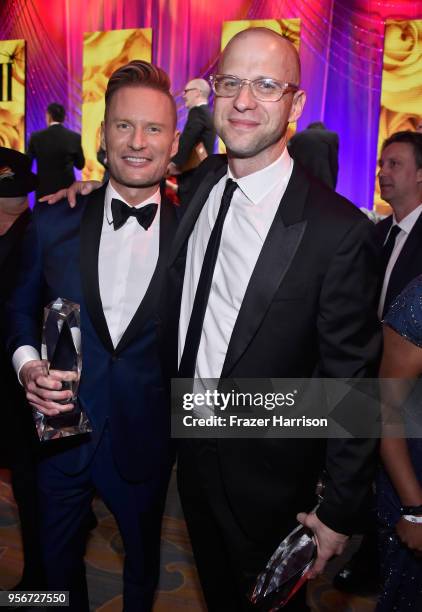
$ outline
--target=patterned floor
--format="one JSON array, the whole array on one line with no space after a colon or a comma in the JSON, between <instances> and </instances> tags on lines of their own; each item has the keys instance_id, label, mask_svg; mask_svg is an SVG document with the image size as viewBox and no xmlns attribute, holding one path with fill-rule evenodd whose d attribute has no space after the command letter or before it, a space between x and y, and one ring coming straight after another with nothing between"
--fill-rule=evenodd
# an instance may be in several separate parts
<instances>
[{"instance_id":1,"label":"patterned floor","mask_svg":"<svg viewBox=\"0 0 422 612\"><path fill-rule=\"evenodd\" d=\"M207 612L202 599L186 529L181 511L173 477L169 490L162 533L162 558L159 590L153 612ZM122 608L121 588L122 552L121 542L114 519L99 499L93 505L99 524L92 533L88 544L86 560L91 607L92 611L103 612L120 612ZM6 589L17 583L20 577L22 562L18 521L7 471L0 469L0 588ZM342 594L331 587L330 579L339 565L339 560L328 568L326 575L311 583L308 589L308 600L313 612L372 612L374 608L373 600Z\"/></svg>"}]
</instances>

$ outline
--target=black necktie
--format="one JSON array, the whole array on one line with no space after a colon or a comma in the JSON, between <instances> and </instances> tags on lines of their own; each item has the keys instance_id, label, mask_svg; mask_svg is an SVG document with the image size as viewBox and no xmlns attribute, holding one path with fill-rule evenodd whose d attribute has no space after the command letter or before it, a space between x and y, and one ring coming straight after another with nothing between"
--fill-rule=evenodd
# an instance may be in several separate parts
<instances>
[{"instance_id":1,"label":"black necktie","mask_svg":"<svg viewBox=\"0 0 422 612\"><path fill-rule=\"evenodd\" d=\"M200 342L204 318L208 301L212 280L220 243L224 223L230 204L233 194L237 187L237 183L229 178L226 183L217 218L209 239L205 254L200 276L197 287L193 306L185 341L184 348L179 368L179 376L182 378L193 378L194 374L198 350Z\"/></svg>"},{"instance_id":2,"label":"black necktie","mask_svg":"<svg viewBox=\"0 0 422 612\"><path fill-rule=\"evenodd\" d=\"M398 225L393 225L390 230L387 241L385 243L382 248L381 255L381 262L380 264L381 268L380 272L381 286L382 286L389 261L394 248L397 236L401 230ZM389 278L382 311L382 319L383 319L391 303L391 301L394 297L394 290L391 283L391 278Z\"/></svg>"},{"instance_id":3,"label":"black necktie","mask_svg":"<svg viewBox=\"0 0 422 612\"><path fill-rule=\"evenodd\" d=\"M384 277L388 263L394 248L397 236L402 229L397 225L393 225L390 230L388 238L382 248L381 255L381 273L382 277Z\"/></svg>"},{"instance_id":4,"label":"black necktie","mask_svg":"<svg viewBox=\"0 0 422 612\"><path fill-rule=\"evenodd\" d=\"M147 231L154 219L157 211L158 205L156 204L148 204L138 209L128 205L119 199L113 198L111 202L111 208L113 220L114 230L117 230L124 225L129 217L132 216L136 217L139 224Z\"/></svg>"}]
</instances>

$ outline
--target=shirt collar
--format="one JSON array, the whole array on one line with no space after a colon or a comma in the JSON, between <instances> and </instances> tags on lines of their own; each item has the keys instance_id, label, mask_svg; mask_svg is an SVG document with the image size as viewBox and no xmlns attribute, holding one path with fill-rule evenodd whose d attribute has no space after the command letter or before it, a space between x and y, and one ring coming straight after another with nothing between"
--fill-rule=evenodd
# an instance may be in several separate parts
<instances>
[{"instance_id":1,"label":"shirt collar","mask_svg":"<svg viewBox=\"0 0 422 612\"><path fill-rule=\"evenodd\" d=\"M130 206L120 194L116 190L109 181L106 189L105 198L105 215L107 219L108 224L112 225L113 221L111 209L111 204L113 197L122 201L127 205ZM137 204L134 208L140 208L150 203L154 203L160 205L161 201L161 196L159 187L153 195Z\"/></svg>"},{"instance_id":2,"label":"shirt collar","mask_svg":"<svg viewBox=\"0 0 422 612\"><path fill-rule=\"evenodd\" d=\"M283 180L290 179L293 161L288 152L286 147L278 159L271 164L256 172L240 178L235 178L228 167L227 177L238 183L239 187L246 197L255 205L259 202Z\"/></svg>"},{"instance_id":3,"label":"shirt collar","mask_svg":"<svg viewBox=\"0 0 422 612\"><path fill-rule=\"evenodd\" d=\"M398 223L395 218L393 213L393 222L391 227L398 225L400 229L404 231L409 234L417 220L422 212L422 203Z\"/></svg>"}]
</instances>

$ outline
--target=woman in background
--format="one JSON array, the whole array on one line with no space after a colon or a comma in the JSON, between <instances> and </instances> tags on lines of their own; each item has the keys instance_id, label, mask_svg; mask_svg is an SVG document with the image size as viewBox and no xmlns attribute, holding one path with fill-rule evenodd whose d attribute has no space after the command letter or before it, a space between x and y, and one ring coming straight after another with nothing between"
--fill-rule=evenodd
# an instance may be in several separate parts
<instances>
[{"instance_id":1,"label":"woman in background","mask_svg":"<svg viewBox=\"0 0 422 612\"><path fill-rule=\"evenodd\" d=\"M406 415L403 424L390 422L383 425L384 436L381 442L381 456L383 467L380 472L377 485L378 515L380 526L381 566L383 585L376 612L407 611L422 611L422 403L422 276L419 276L407 286L391 307L384 321L384 350L380 374L381 379L402 379L382 382L381 390L393 410L388 413L396 417L398 413L393 408L405 408ZM402 437L389 437L398 435L400 426L404 428Z\"/></svg>"}]
</instances>

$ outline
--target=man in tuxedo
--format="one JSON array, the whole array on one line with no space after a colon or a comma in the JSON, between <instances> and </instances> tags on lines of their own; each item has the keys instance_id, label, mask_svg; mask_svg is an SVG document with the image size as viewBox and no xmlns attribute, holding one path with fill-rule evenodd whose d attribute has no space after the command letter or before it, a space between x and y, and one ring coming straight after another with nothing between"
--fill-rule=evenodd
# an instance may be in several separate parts
<instances>
[{"instance_id":1,"label":"man in tuxedo","mask_svg":"<svg viewBox=\"0 0 422 612\"><path fill-rule=\"evenodd\" d=\"M102 144L107 153L110 181L88 197L79 197L73 210L65 199L53 207L37 205L24 246L23 270L8 306L8 345L15 369L26 390L26 396L31 405L47 416L59 415L73 408L70 391L62 389L62 382L74 378L74 373L49 370L48 364L39 357L42 307L61 297L79 304L81 316L82 370L78 398L92 425L92 433L47 443L45 458L40 463L38 477L43 555L49 590L70 590L70 609L81 612L89 610L83 557L90 504L96 490L117 519L125 550L124 575L124 611L150 611L159 571L159 546L161 518L172 459L169 430L169 406L163 386L156 340L158 322L157 313L168 246L174 233L176 220L173 209L160 194L159 185L170 159L177 149L176 111L167 74L147 62L134 61L113 72L105 94L106 107L102 133Z\"/></svg>"},{"instance_id":2,"label":"man in tuxedo","mask_svg":"<svg viewBox=\"0 0 422 612\"><path fill-rule=\"evenodd\" d=\"M53 193L72 184L75 178L73 167L81 170L84 166L85 161L81 143L81 135L64 127L63 123L65 119L65 110L63 106L57 103L52 103L47 107L46 116L47 128L33 133L30 138L27 153L32 160L37 159L37 171L39 179L39 185L37 189L37 198Z\"/></svg>"},{"instance_id":3,"label":"man in tuxedo","mask_svg":"<svg viewBox=\"0 0 422 612\"><path fill-rule=\"evenodd\" d=\"M382 321L390 306L410 281L422 273L422 134L410 131L401 131L393 134L384 141L381 150L378 176L381 197L392 206L393 214L378 223L376 229L381 248L380 271L380 296L378 306L378 316ZM379 587L379 566L376 525L374 516L368 524L361 546L334 579L334 585L339 589L360 594L377 591Z\"/></svg>"},{"instance_id":4,"label":"man in tuxedo","mask_svg":"<svg viewBox=\"0 0 422 612\"><path fill-rule=\"evenodd\" d=\"M199 78L191 80L187 83L183 93L183 97L188 113L188 117L180 138L178 153L172 159L168 168L168 174L177 176L178 184L178 194L182 203L186 202L195 169L201 160L198 156L192 160L192 155L196 146L201 143L204 149L202 154L204 157L213 153L215 138L215 130L211 110L208 104L211 89L206 80ZM185 169L190 161L192 161L191 168Z\"/></svg>"},{"instance_id":5,"label":"man in tuxedo","mask_svg":"<svg viewBox=\"0 0 422 612\"><path fill-rule=\"evenodd\" d=\"M293 135L288 144L289 152L293 158L298 161L309 171L311 175L320 180L332 189L335 189L337 183L338 169L338 158L339 142L338 135L334 132L326 129L324 123L320 122L313 122L304 130Z\"/></svg>"},{"instance_id":6,"label":"man in tuxedo","mask_svg":"<svg viewBox=\"0 0 422 612\"><path fill-rule=\"evenodd\" d=\"M20 264L22 243L25 232L31 218L31 212L28 206L28 194L34 190L37 184L37 178L31 171L31 162L27 156L17 151L0 146L0 274L1 278L0 291L0 362L2 398L1 413L0 466L10 468L13 492L18 509L22 539L24 563L22 577L14 589L21 590L42 589L44 585L43 581L36 508L37 501L36 470L38 443L32 418L27 406L22 388L18 383L5 347L4 305L13 289Z\"/></svg>"},{"instance_id":7,"label":"man in tuxedo","mask_svg":"<svg viewBox=\"0 0 422 612\"><path fill-rule=\"evenodd\" d=\"M164 358L173 377L204 379L363 377L375 374L381 344L376 314L377 261L373 226L357 208L323 184L310 178L298 163L292 161L286 148L287 125L300 117L306 94L299 88L300 68L298 54L288 40L263 27L238 33L225 48L212 81L216 97L214 115L217 132L227 147L227 156L211 156L199 167L195 182L196 189L178 229L169 256ZM203 590L209 611L230 612L250 610L246 594L278 545L299 520L313 531L318 543L318 555L311 577L321 572L330 556L342 552L348 537L355 530L368 497L373 475L376 441L365 439L183 439L179 440L178 471L179 490ZM315 513L315 485L323 469L328 475L323 503ZM285 609L306 610L305 595L301 591Z\"/></svg>"}]
</instances>

